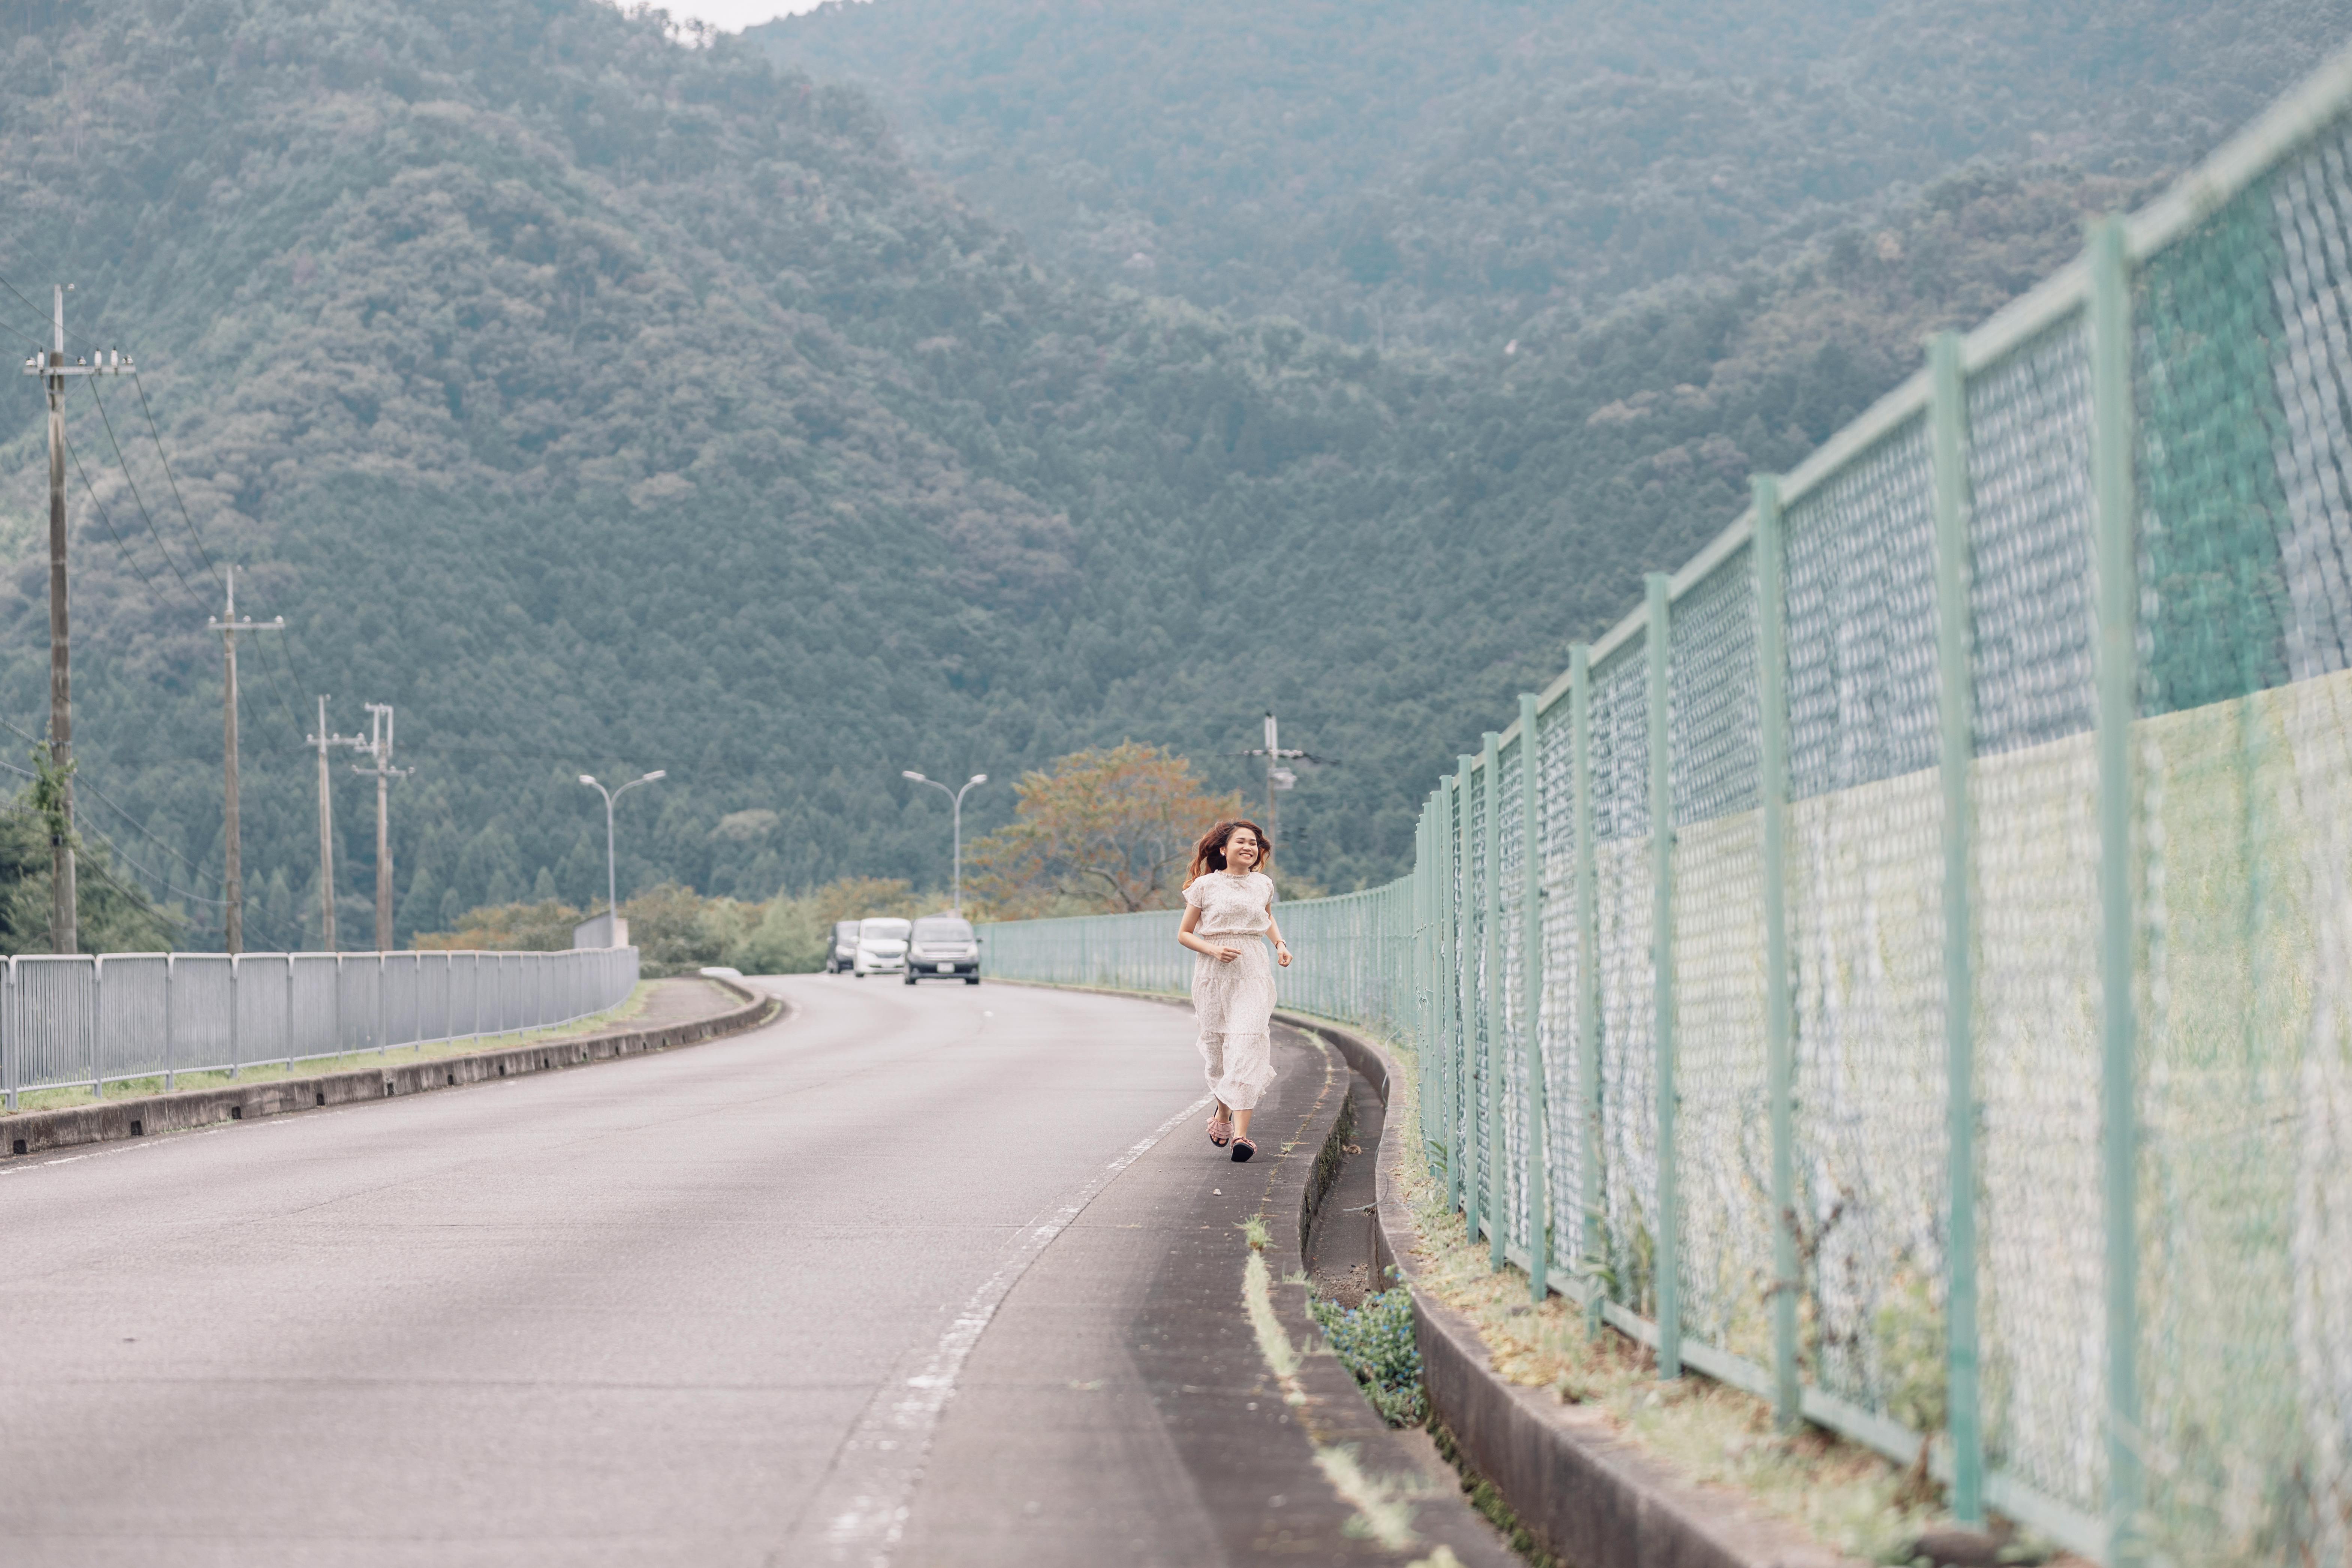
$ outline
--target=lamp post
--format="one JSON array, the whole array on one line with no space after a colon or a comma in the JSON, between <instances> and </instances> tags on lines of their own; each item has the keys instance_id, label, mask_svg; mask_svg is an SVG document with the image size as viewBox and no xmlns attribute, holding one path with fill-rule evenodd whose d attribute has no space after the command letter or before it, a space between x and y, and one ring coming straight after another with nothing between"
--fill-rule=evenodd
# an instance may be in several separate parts
<instances>
[{"instance_id":1,"label":"lamp post","mask_svg":"<svg viewBox=\"0 0 2352 1568\"><path fill-rule=\"evenodd\" d=\"M608 858L608 946L618 946L618 927L614 819L614 801L627 789L666 778L666 770L656 770L622 785L618 789L607 790L591 774L579 775L582 784L597 789L604 799L607 822Z\"/></svg>"},{"instance_id":2,"label":"lamp post","mask_svg":"<svg viewBox=\"0 0 2352 1568\"><path fill-rule=\"evenodd\" d=\"M953 806L952 901L955 914L961 918L961 805L963 795L972 787L987 782L987 774L976 773L960 789L952 789L942 782L930 780L920 773L909 770L902 770L902 776L911 781L939 788L950 795Z\"/></svg>"}]
</instances>

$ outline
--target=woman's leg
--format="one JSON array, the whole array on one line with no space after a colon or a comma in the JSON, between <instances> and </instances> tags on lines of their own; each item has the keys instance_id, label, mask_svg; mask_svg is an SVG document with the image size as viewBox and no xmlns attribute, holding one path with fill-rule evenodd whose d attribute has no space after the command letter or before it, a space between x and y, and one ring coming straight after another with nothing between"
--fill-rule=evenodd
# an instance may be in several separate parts
<instances>
[{"instance_id":1,"label":"woman's leg","mask_svg":"<svg viewBox=\"0 0 2352 1568\"><path fill-rule=\"evenodd\" d=\"M1247 1109L1229 1112L1234 1123L1234 1137L1239 1138L1246 1138L1254 1110Z\"/></svg>"}]
</instances>

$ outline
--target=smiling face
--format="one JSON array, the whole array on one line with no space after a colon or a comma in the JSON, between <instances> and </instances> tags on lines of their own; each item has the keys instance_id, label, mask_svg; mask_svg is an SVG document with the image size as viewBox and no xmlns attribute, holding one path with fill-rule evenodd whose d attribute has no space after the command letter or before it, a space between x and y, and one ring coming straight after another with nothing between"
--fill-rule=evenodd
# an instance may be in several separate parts
<instances>
[{"instance_id":1,"label":"smiling face","mask_svg":"<svg viewBox=\"0 0 2352 1568\"><path fill-rule=\"evenodd\" d=\"M1235 827L1228 837L1223 847L1227 869L1236 874L1244 874L1255 868L1260 858L1260 846L1256 836L1251 828L1244 826Z\"/></svg>"}]
</instances>

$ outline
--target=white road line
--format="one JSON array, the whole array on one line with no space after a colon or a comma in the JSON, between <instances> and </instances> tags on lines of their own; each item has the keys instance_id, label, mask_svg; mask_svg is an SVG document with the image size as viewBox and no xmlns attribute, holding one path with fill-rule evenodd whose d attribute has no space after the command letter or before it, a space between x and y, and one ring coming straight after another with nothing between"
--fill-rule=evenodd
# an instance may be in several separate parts
<instances>
[{"instance_id":1,"label":"white road line","mask_svg":"<svg viewBox=\"0 0 2352 1568\"><path fill-rule=\"evenodd\" d=\"M835 1459L803 1518L824 1531L822 1542L811 1542L822 1562L864 1568L888 1568L903 1536L913 1492L941 1412L952 1395L963 1364L1003 1300L1044 1248L1075 1220L1108 1183L1210 1101L1205 1093L1118 1156L1081 1189L1024 1231L1000 1261L998 1268L969 1298L916 1373L880 1388ZM790 1546L770 1557L774 1568L810 1561Z\"/></svg>"},{"instance_id":2,"label":"white road line","mask_svg":"<svg viewBox=\"0 0 2352 1568\"><path fill-rule=\"evenodd\" d=\"M195 1138L224 1134L233 1131L262 1130L341 1116L377 1103L368 1101L331 1108L299 1108L250 1121L233 1120L192 1128L170 1130L139 1139L109 1141L101 1146L88 1147L81 1152L48 1158L22 1157L26 1163L0 1165L0 1178L91 1159L114 1157Z\"/></svg>"}]
</instances>

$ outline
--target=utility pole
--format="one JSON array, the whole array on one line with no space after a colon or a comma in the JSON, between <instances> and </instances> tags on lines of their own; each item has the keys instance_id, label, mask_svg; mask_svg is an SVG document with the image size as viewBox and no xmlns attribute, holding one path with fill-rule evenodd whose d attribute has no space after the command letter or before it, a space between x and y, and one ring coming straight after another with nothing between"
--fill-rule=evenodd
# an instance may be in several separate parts
<instances>
[{"instance_id":1,"label":"utility pole","mask_svg":"<svg viewBox=\"0 0 2352 1568\"><path fill-rule=\"evenodd\" d=\"M415 770L392 767L394 711L393 705L371 703L365 705L372 718L371 738L365 742L353 742L355 748L372 758L371 765L352 767L355 773L374 774L376 781L376 883L375 952L383 952L393 950L393 870L388 831L388 783L392 778L406 776Z\"/></svg>"},{"instance_id":2,"label":"utility pole","mask_svg":"<svg viewBox=\"0 0 2352 1568\"><path fill-rule=\"evenodd\" d=\"M70 286L59 285L53 289L53 347L36 351L25 363L24 374L40 376L47 397L48 430L51 679L48 754L61 791L63 833L52 831L52 949L65 955L78 951L78 899L71 826L73 821L65 446L63 403L67 376L131 374L135 368L129 359L113 351L99 354L95 365L80 356L68 365L65 350L63 295Z\"/></svg>"},{"instance_id":3,"label":"utility pole","mask_svg":"<svg viewBox=\"0 0 2352 1568\"><path fill-rule=\"evenodd\" d=\"M1280 748L1278 742L1278 727L1276 716L1270 710L1265 715L1264 729L1265 746L1231 754L1265 757L1266 766L1267 836L1278 845L1278 792L1295 787L1297 773L1284 763L1290 761L1323 762L1331 760L1318 758L1304 750Z\"/></svg>"},{"instance_id":4,"label":"utility pole","mask_svg":"<svg viewBox=\"0 0 2352 1568\"><path fill-rule=\"evenodd\" d=\"M208 628L223 633L225 650L225 710L224 722L226 828L225 864L225 946L230 955L243 952L238 754L238 689L236 637L238 632L282 631L286 626L282 616L268 623L237 620L234 602L235 564L226 568L226 609L225 616L210 619Z\"/></svg>"},{"instance_id":5,"label":"utility pole","mask_svg":"<svg viewBox=\"0 0 2352 1568\"><path fill-rule=\"evenodd\" d=\"M331 804L328 752L332 746L362 746L365 742L359 737L329 733L326 714L327 696L318 696L319 718L318 731L305 739L318 752L319 821L320 858L320 867L323 951L338 952L336 927Z\"/></svg>"}]
</instances>

